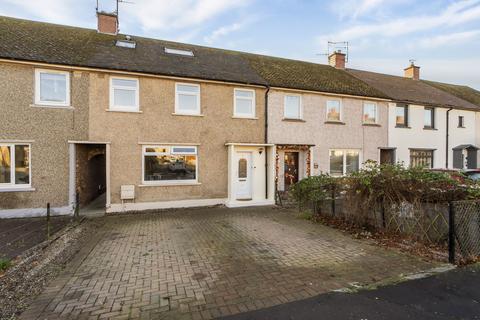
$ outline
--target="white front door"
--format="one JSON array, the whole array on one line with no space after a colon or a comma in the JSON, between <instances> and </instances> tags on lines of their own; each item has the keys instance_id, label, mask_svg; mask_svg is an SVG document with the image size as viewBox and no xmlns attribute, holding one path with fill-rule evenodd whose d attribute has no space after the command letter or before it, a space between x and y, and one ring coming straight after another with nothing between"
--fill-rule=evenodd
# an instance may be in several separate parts
<instances>
[{"instance_id":1,"label":"white front door","mask_svg":"<svg viewBox=\"0 0 480 320\"><path fill-rule=\"evenodd\" d=\"M237 200L247 200L252 199L252 154L249 152L238 152L237 155L236 173L235 180L236 188L235 186Z\"/></svg>"}]
</instances>

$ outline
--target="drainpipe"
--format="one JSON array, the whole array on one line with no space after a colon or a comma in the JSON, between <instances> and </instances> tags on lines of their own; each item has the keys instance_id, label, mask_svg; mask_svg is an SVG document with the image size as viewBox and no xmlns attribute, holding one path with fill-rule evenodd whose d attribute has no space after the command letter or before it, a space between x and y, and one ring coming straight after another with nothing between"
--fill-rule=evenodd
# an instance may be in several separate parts
<instances>
[{"instance_id":1,"label":"drainpipe","mask_svg":"<svg viewBox=\"0 0 480 320\"><path fill-rule=\"evenodd\" d=\"M449 108L446 113L446 153L445 168L448 169L449 161L449 115L450 111L454 108Z\"/></svg>"},{"instance_id":2,"label":"drainpipe","mask_svg":"<svg viewBox=\"0 0 480 320\"><path fill-rule=\"evenodd\" d=\"M265 120L265 135L264 140L266 145L268 142L268 94L270 90L270 86L267 85L266 88L267 89L265 93L265 116L264 114ZM268 198L268 165L267 152L267 148L265 145L265 180L266 178L265 184L266 182L265 189L265 194L267 200Z\"/></svg>"}]
</instances>

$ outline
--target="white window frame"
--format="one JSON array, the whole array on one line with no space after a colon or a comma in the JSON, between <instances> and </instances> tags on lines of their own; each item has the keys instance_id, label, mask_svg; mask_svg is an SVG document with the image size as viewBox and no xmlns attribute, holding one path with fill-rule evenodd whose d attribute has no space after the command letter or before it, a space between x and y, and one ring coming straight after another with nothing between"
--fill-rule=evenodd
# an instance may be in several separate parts
<instances>
[{"instance_id":1,"label":"white window frame","mask_svg":"<svg viewBox=\"0 0 480 320\"><path fill-rule=\"evenodd\" d=\"M193 145L143 145L142 148L142 176L141 180L143 185L163 186L167 185L185 185L198 184L198 174L199 162L198 147ZM145 178L145 156L149 156L147 155L153 156L164 155L168 156L171 155L175 155L196 156L196 166L195 179L185 180L168 180L146 181ZM187 152L173 152L173 148L195 148L195 153ZM146 152L146 148L164 148L168 150L165 152Z\"/></svg>"},{"instance_id":2,"label":"white window frame","mask_svg":"<svg viewBox=\"0 0 480 320\"><path fill-rule=\"evenodd\" d=\"M175 114L184 115L201 115L201 105L200 101L201 97L201 89L199 84L187 83L175 83ZM180 110L179 107L179 94L186 95L196 96L197 98L196 110L192 112L188 112ZM185 91L181 91L177 88L182 85L187 86L194 86L198 88L198 93L187 92Z\"/></svg>"},{"instance_id":3,"label":"white window frame","mask_svg":"<svg viewBox=\"0 0 480 320\"><path fill-rule=\"evenodd\" d=\"M234 88L234 98L233 96L234 104L234 117L245 118L255 118L256 114L256 99L255 90L249 89ZM252 113L247 114L245 113L238 113L237 110L237 99L251 101L252 105ZM236 97L237 92L243 92L249 92L253 93L252 98L241 97Z\"/></svg>"},{"instance_id":4,"label":"white window frame","mask_svg":"<svg viewBox=\"0 0 480 320\"><path fill-rule=\"evenodd\" d=\"M109 84L110 91L109 98L109 110L113 111L130 112L139 112L139 79L134 77L111 76L110 75ZM135 91L135 105L131 106L114 106L114 89L116 88L124 90ZM136 81L136 86L134 90L132 87L118 86L113 86L113 79Z\"/></svg>"},{"instance_id":5,"label":"white window frame","mask_svg":"<svg viewBox=\"0 0 480 320\"><path fill-rule=\"evenodd\" d=\"M66 71L55 70L47 69L35 69L35 105L47 106L56 107L71 107L70 86L70 72ZM42 101L40 92L41 88L40 78L41 74L58 74L65 75L66 79L66 101L61 102L51 101Z\"/></svg>"},{"instance_id":6,"label":"white window frame","mask_svg":"<svg viewBox=\"0 0 480 320\"><path fill-rule=\"evenodd\" d=\"M330 170L331 166L331 162L330 155L331 151L343 151L343 161L342 176L345 176L346 174L346 155L348 151L356 151L358 152L359 170L363 169L362 168L362 154L361 149L357 149L349 148L345 149L337 148L331 148L333 149L329 149L328 154L329 164L328 169L329 175L331 174Z\"/></svg>"},{"instance_id":7,"label":"white window frame","mask_svg":"<svg viewBox=\"0 0 480 320\"><path fill-rule=\"evenodd\" d=\"M325 118L327 122L342 122L343 120L343 107L342 100L338 99L327 99L325 103ZM340 119L338 120L332 120L328 118L328 102L331 102L329 101L334 101L339 103L339 107Z\"/></svg>"},{"instance_id":8,"label":"white window frame","mask_svg":"<svg viewBox=\"0 0 480 320\"><path fill-rule=\"evenodd\" d=\"M363 104L363 109L362 120L363 124L374 124L378 124L379 120L379 115L378 104L375 102L365 101ZM365 122L364 118L365 114L365 108L367 104L370 104L375 106L375 120L373 123L371 122Z\"/></svg>"},{"instance_id":9,"label":"white window frame","mask_svg":"<svg viewBox=\"0 0 480 320\"><path fill-rule=\"evenodd\" d=\"M303 118L303 106L302 95L298 94L286 94L284 97L284 119L298 120L302 120ZM287 99L289 97L298 97L299 99L299 117L297 118L293 118L286 115L286 111Z\"/></svg>"},{"instance_id":10,"label":"white window frame","mask_svg":"<svg viewBox=\"0 0 480 320\"><path fill-rule=\"evenodd\" d=\"M10 183L0 183L0 191L8 190L25 189L31 189L32 183L32 160L31 162L32 154L31 143L10 143L0 142L0 146L5 147L5 146L10 147L10 153L11 157L10 162L11 162ZM28 146L29 150L29 184L16 184L15 181L15 146Z\"/></svg>"}]
</instances>

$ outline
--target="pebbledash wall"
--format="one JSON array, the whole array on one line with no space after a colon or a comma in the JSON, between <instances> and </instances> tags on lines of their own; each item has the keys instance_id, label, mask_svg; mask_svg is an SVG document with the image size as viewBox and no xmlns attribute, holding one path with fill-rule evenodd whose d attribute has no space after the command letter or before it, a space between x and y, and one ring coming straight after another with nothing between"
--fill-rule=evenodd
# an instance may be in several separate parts
<instances>
[{"instance_id":1,"label":"pebbledash wall","mask_svg":"<svg viewBox=\"0 0 480 320\"><path fill-rule=\"evenodd\" d=\"M433 156L434 164L434 168L446 168L446 118L448 108L435 107L435 129L424 129L424 106L412 104L408 106L408 126L404 128L402 127L396 127L395 116L396 103L389 103L389 146L396 148L396 160L406 166L410 166L410 149L429 149L434 150ZM449 113L449 156L448 167L453 169L453 153L452 148L464 144L478 145L478 140L476 140L476 130L477 124L475 112L466 110L453 109ZM458 127L458 116L464 116L465 125L462 129Z\"/></svg>"},{"instance_id":2,"label":"pebbledash wall","mask_svg":"<svg viewBox=\"0 0 480 320\"><path fill-rule=\"evenodd\" d=\"M38 106L34 104L35 66L5 63L0 63L0 84L0 143L21 143L30 145L31 161L31 188L26 188L13 192L0 189L0 218L9 217L34 216L45 214L47 201L51 204L53 214L67 214L71 212L71 203L69 203L69 164L68 139L86 139L88 132L89 77L87 72L70 72L71 102L71 107L56 108L47 106Z\"/></svg>"},{"instance_id":3,"label":"pebbledash wall","mask_svg":"<svg viewBox=\"0 0 480 320\"><path fill-rule=\"evenodd\" d=\"M154 208L171 205L176 201L201 205L223 204L228 196L228 149L225 143L264 143L265 139L264 96L266 88L213 82L180 80L143 76L136 77L139 81L139 112L121 112L109 111L109 81L111 74L98 72L90 72L90 122L88 137L90 141L104 141L110 143L110 190L111 206L107 211L123 211L120 195L121 185L135 185L135 208L141 209ZM142 184L142 146L147 145L177 145L175 144L197 146L198 183L179 185L168 185L162 186ZM175 83L190 83L200 85L200 116L175 115ZM234 118L234 88L255 89L255 118Z\"/></svg>"},{"instance_id":4,"label":"pebbledash wall","mask_svg":"<svg viewBox=\"0 0 480 320\"><path fill-rule=\"evenodd\" d=\"M329 150L334 149L354 149L360 151L360 164L369 159L379 161L379 148L388 146L388 113L387 108L388 104L385 100L325 94L291 90L271 89L269 95L268 121L269 119L268 142L276 144L298 144L303 145L308 144L312 145L311 174L316 175L330 172L330 163ZM301 105L302 121L293 121L284 119L284 100L286 95L299 95L301 99ZM326 121L326 105L328 100L338 100L341 104L341 120L338 124ZM377 125L363 124L363 106L364 102L374 102L377 106ZM279 176L279 180L284 178Z\"/></svg>"}]
</instances>

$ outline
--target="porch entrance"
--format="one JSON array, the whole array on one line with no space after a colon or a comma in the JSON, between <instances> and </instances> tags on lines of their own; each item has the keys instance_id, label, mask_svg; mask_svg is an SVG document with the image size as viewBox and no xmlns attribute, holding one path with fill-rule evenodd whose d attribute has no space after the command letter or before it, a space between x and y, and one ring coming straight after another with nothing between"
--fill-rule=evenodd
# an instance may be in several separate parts
<instances>
[{"instance_id":1,"label":"porch entrance","mask_svg":"<svg viewBox=\"0 0 480 320\"><path fill-rule=\"evenodd\" d=\"M298 182L299 178L299 152L293 152L289 151L284 153L284 190L289 191L292 185Z\"/></svg>"},{"instance_id":2,"label":"porch entrance","mask_svg":"<svg viewBox=\"0 0 480 320\"><path fill-rule=\"evenodd\" d=\"M104 143L98 143L81 142L77 143L71 143L70 148L70 196L73 207L79 206L79 214L88 216L97 215L104 215L109 201L107 198L108 185L107 180L107 172L109 145Z\"/></svg>"},{"instance_id":3,"label":"porch entrance","mask_svg":"<svg viewBox=\"0 0 480 320\"><path fill-rule=\"evenodd\" d=\"M380 164L391 164L391 165L395 164L395 148L381 148L380 151Z\"/></svg>"}]
</instances>

